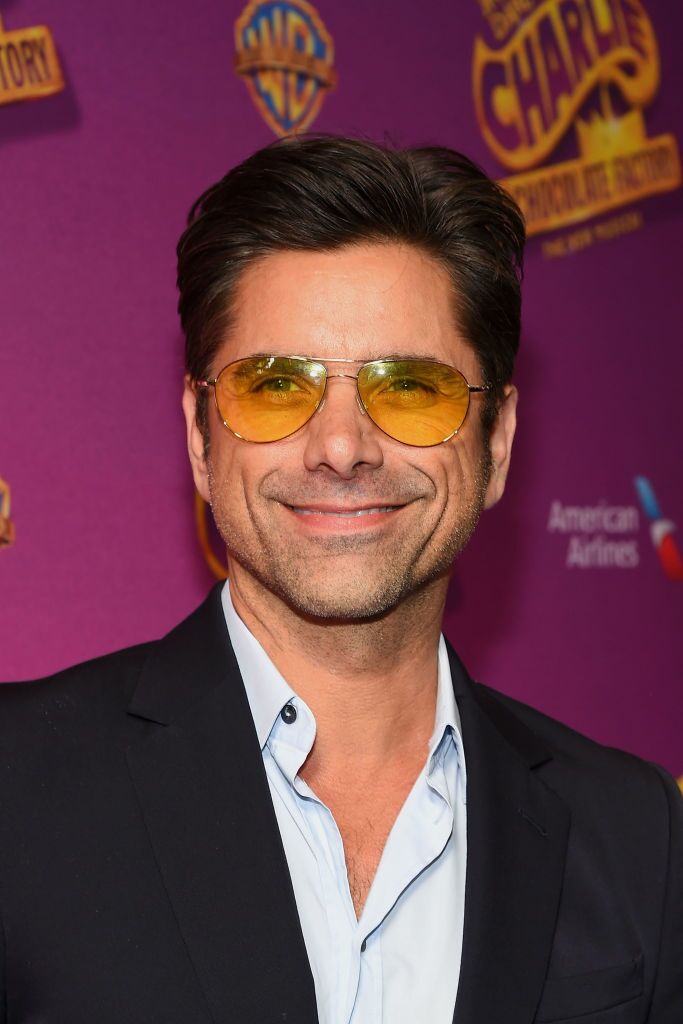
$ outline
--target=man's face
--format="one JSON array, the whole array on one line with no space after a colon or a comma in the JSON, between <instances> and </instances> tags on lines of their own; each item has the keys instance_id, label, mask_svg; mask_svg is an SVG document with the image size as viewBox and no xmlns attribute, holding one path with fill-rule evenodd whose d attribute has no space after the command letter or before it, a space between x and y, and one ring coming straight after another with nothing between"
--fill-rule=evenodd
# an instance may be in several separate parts
<instances>
[{"instance_id":1,"label":"man's face","mask_svg":"<svg viewBox=\"0 0 683 1024\"><path fill-rule=\"evenodd\" d=\"M514 428L516 392L511 388L488 446L480 425L481 396L473 396L465 423L451 440L426 449L403 444L385 435L358 406L355 380L334 377L328 381L324 403L304 427L284 440L259 444L238 439L220 421L214 403L210 401L208 456L194 418L195 396L188 383L184 398L191 461L198 490L211 504L217 525L228 549L231 577L246 572L303 614L326 619L361 619L386 612L433 579L447 580L449 568L469 538L483 507L494 504L502 494ZM444 268L415 248L393 244L363 244L325 253L287 251L269 256L244 272L237 291L233 329L214 359L212 375L233 360L261 353L368 361L396 354L440 360L460 369L470 383L482 383L476 357L454 325L452 284ZM330 365L330 372L355 373L358 368Z\"/></svg>"}]
</instances>

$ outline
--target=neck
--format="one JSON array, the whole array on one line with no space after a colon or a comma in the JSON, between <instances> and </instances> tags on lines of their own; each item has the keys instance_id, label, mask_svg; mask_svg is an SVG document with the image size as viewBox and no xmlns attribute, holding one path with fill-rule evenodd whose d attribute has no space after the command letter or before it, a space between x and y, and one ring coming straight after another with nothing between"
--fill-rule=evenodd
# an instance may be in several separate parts
<instances>
[{"instance_id":1,"label":"neck","mask_svg":"<svg viewBox=\"0 0 683 1024\"><path fill-rule=\"evenodd\" d=\"M448 579L437 579L381 617L365 621L329 622L304 618L232 560L230 567L231 598L237 613L268 654L280 673L313 711L317 726L313 760L325 765L330 772L349 764L372 771L375 765L404 757L418 748L425 751L433 728L436 702L438 645Z\"/></svg>"}]
</instances>

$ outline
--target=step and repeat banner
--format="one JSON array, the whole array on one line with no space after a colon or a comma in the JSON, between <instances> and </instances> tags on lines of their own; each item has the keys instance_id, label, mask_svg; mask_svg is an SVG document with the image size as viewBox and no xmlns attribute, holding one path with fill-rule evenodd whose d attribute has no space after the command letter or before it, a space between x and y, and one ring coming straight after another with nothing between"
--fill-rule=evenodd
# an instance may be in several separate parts
<instances>
[{"instance_id":1,"label":"step and repeat banner","mask_svg":"<svg viewBox=\"0 0 683 1024\"><path fill-rule=\"evenodd\" d=\"M602 742L626 748L683 776L683 540L681 385L683 378L681 254L683 195L681 188L683 10L665 0L437 0L431 3L281 0L226 0L48 4L45 0L0 0L0 143L2 147L2 329L0 337L0 679L27 679L165 632L198 603L223 570L223 555L205 509L192 490L180 410L182 343L176 316L174 249L191 203L208 184L273 137L308 129L358 135L402 145L440 143L462 150L505 184L525 212L528 228L523 340L519 359L520 421L508 492L500 506L486 514L455 571L444 628L476 677L571 724Z\"/></svg>"}]
</instances>

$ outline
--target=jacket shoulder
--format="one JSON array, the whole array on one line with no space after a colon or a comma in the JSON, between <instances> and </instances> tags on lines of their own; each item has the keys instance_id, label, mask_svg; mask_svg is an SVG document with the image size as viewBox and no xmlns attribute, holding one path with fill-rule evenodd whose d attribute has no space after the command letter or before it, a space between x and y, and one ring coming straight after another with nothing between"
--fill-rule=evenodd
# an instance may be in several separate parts
<instances>
[{"instance_id":1,"label":"jacket shoulder","mask_svg":"<svg viewBox=\"0 0 683 1024\"><path fill-rule=\"evenodd\" d=\"M547 752L547 763L542 770L543 778L562 795L580 794L590 802L597 801L607 808L614 799L620 804L626 799L635 807L638 802L660 807L664 790L668 803L680 804L681 795L674 779L664 767L621 749L603 744L533 707L481 683L473 683L477 700L500 730L514 741L520 729L534 737Z\"/></svg>"},{"instance_id":2,"label":"jacket shoulder","mask_svg":"<svg viewBox=\"0 0 683 1024\"><path fill-rule=\"evenodd\" d=\"M130 701L143 665L158 641L151 641L95 658L38 679L0 684L0 729L6 736L20 730L22 723L34 726L40 721L55 723L79 720L84 715L92 722L109 711L116 712L126 707Z\"/></svg>"}]
</instances>

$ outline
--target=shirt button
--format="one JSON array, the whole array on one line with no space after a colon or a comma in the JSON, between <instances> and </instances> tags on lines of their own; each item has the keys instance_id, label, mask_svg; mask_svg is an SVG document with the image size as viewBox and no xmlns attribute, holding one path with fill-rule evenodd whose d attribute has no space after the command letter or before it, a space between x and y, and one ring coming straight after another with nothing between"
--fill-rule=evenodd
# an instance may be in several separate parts
<instances>
[{"instance_id":1,"label":"shirt button","mask_svg":"<svg viewBox=\"0 0 683 1024\"><path fill-rule=\"evenodd\" d=\"M293 705L288 703L283 708L281 712L281 719L287 724L293 724L297 718L297 713L296 709Z\"/></svg>"}]
</instances>

